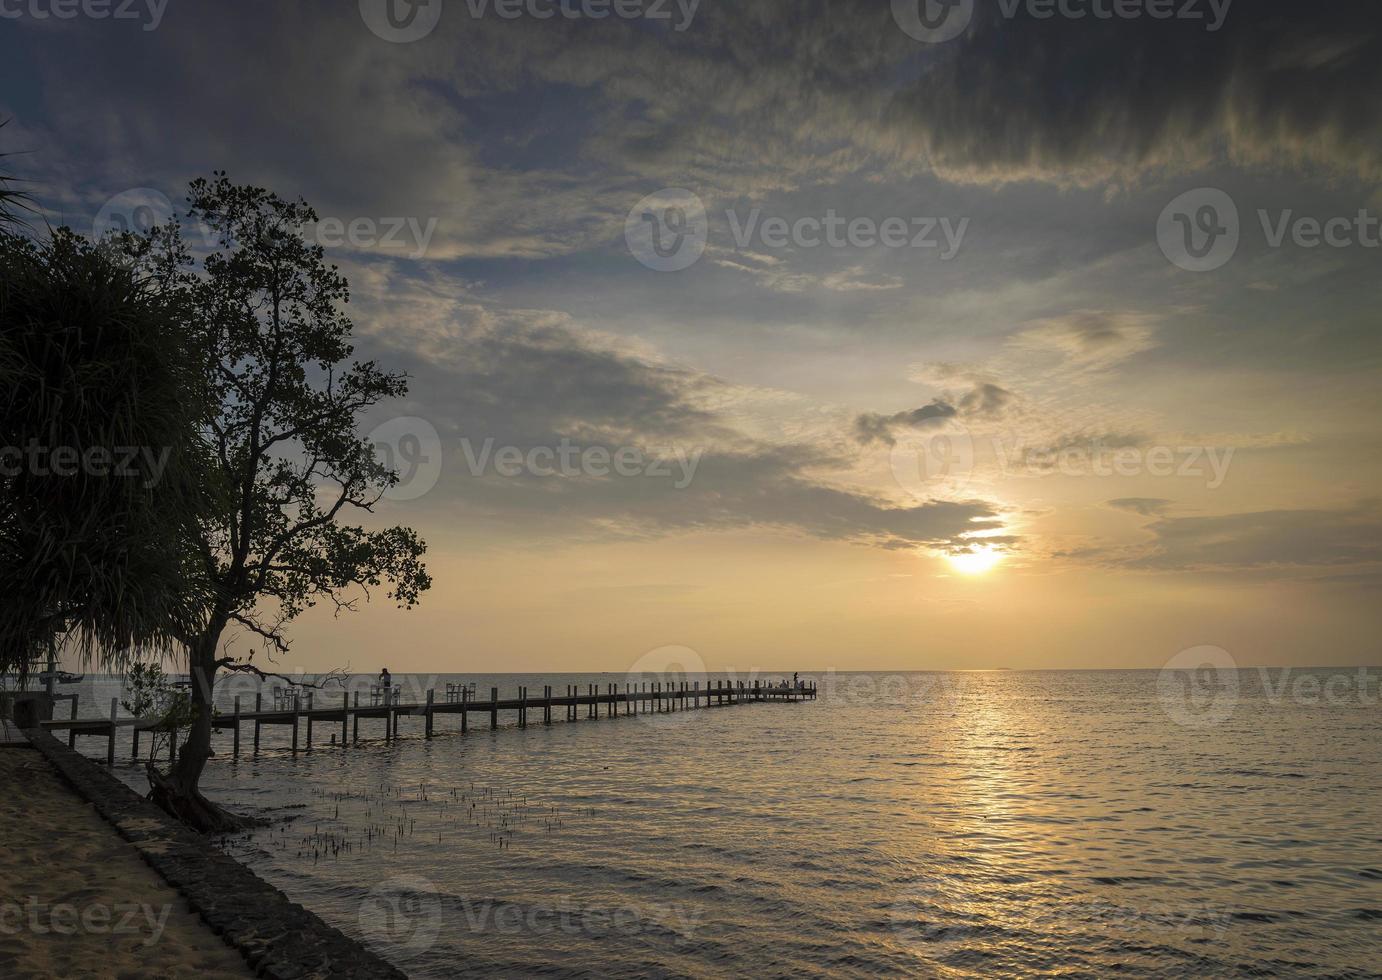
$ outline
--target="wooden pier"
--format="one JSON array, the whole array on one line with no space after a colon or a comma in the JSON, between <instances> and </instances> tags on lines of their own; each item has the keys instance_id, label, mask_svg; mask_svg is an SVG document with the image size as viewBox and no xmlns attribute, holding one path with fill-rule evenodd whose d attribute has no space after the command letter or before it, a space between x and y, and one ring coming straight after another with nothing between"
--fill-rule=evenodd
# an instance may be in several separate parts
<instances>
[{"instance_id":1,"label":"wooden pier","mask_svg":"<svg viewBox=\"0 0 1382 980\"><path fill-rule=\"evenodd\" d=\"M384 739L398 738L400 718L422 718L423 736L432 738L437 715L460 715L460 734L471 731L471 715L487 716L487 730L499 729L499 712L513 712L517 727L527 727L530 711L540 711L541 724L552 724L555 709L564 709L564 721L593 720L641 714L671 712L756 703L794 703L817 699L815 682L789 687L753 683L720 681L703 686L698 682L625 684L567 685L563 695L548 684L535 696L527 686L519 686L517 697L500 699L497 688L491 688L489 699L477 699L467 690L459 690L454 700L437 700L433 688L422 702L360 704L360 693L308 690L305 705L264 710L262 693L256 694L253 710L245 710L237 696L230 711L216 714L212 722L213 731L231 731L233 759L241 755L242 730L250 735L252 752L259 752L261 730L266 726L291 727L291 752L313 751L314 728L329 725L333 744L347 746L360 742L360 720L378 719L384 722ZM112 699L108 718L77 718L75 698L72 718L40 722L44 729L67 731L69 747L74 747L77 735L107 738L107 764L115 762L117 732L130 729L132 757L138 759L140 734L158 728L155 720L117 717L118 699Z\"/></svg>"}]
</instances>

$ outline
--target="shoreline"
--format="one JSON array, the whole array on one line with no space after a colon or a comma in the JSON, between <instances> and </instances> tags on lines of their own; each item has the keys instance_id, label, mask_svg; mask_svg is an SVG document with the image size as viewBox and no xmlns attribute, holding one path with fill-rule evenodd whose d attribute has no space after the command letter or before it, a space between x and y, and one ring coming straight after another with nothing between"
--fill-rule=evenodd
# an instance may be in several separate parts
<instances>
[{"instance_id":1,"label":"shoreline","mask_svg":"<svg viewBox=\"0 0 1382 980\"><path fill-rule=\"evenodd\" d=\"M0 767L24 776L6 781L17 789L0 807L16 845L8 854L7 864L27 863L29 873L22 867L0 869L6 903L22 897L29 907L53 907L55 928L29 928L30 943L23 943L24 925L13 926L14 909L0 927L21 938L13 964L0 960L5 972L40 962L54 966L47 975L133 976L164 975L150 959L149 947L180 958L166 975L291 978L403 978L404 973L285 895L203 838L172 820L106 770L41 730L25 729L30 745L0 748ZM91 922L81 919L73 936L56 929L58 903L93 909L122 904L153 908L167 919L156 945L133 950L129 963L112 962L115 944ZM92 850L75 849L70 842L79 832ZM53 958L68 952L71 960L58 966ZM86 962L99 965L90 974L81 973ZM88 882L107 880L105 892ZM125 914L131 926L138 918Z\"/></svg>"}]
</instances>

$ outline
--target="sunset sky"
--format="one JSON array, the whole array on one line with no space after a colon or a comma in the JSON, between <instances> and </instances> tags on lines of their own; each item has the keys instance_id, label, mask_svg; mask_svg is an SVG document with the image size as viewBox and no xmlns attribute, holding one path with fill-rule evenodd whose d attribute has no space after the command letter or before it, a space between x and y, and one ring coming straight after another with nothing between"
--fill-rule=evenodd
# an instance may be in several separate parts
<instances>
[{"instance_id":1,"label":"sunset sky","mask_svg":"<svg viewBox=\"0 0 1382 980\"><path fill-rule=\"evenodd\" d=\"M1069 1L1088 17L1038 16L1044 4L965 0L950 15L970 19L952 40L919 39L907 3L638 3L645 17L593 17L577 3L506 17L477 0L416 8L409 28L390 28L385 3L139 2L127 18L0 18L0 113L15 172L30 179L48 220L94 234L182 202L187 181L215 170L307 200L341 226L312 229L350 279L359 353L413 376L411 394L365 419L410 475L378 517L421 531L435 583L417 611L397 612L382 598L347 620L312 613L295 628L290 669L625 670L653 649L684 644L713 669L1159 667L1182 649L1213 643L1244 664L1376 664L1382 579L1379 296L1382 279L1382 45L1375 2L1329 2L1303 23L1296 2L1194 3L1197 19L1094 15L1113 4ZM527 460L598 447L575 472L505 474L493 453L510 446ZM599 461L623 448L631 476Z\"/></svg>"}]
</instances>

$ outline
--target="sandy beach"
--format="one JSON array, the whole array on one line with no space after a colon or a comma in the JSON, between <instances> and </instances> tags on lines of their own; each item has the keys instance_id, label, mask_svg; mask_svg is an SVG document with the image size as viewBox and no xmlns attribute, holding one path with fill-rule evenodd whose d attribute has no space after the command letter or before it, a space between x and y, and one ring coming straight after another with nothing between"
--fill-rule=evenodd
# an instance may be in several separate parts
<instances>
[{"instance_id":1,"label":"sandy beach","mask_svg":"<svg viewBox=\"0 0 1382 980\"><path fill-rule=\"evenodd\" d=\"M21 748L0 748L0 783L9 789L0 802L5 847L0 850L0 977L138 978L165 977L241 978L253 976L240 954L212 932L175 892L139 856L35 751Z\"/></svg>"}]
</instances>

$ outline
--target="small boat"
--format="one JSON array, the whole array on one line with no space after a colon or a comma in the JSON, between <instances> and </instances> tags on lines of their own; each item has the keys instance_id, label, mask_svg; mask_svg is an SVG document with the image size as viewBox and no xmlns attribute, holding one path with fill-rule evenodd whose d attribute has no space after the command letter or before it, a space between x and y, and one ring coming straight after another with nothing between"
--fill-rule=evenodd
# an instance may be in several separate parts
<instances>
[{"instance_id":1,"label":"small boat","mask_svg":"<svg viewBox=\"0 0 1382 980\"><path fill-rule=\"evenodd\" d=\"M75 674L64 671L53 670L51 671L43 671L37 675L37 679L45 682L51 679L58 684L72 684L81 683L84 679L84 674Z\"/></svg>"}]
</instances>

